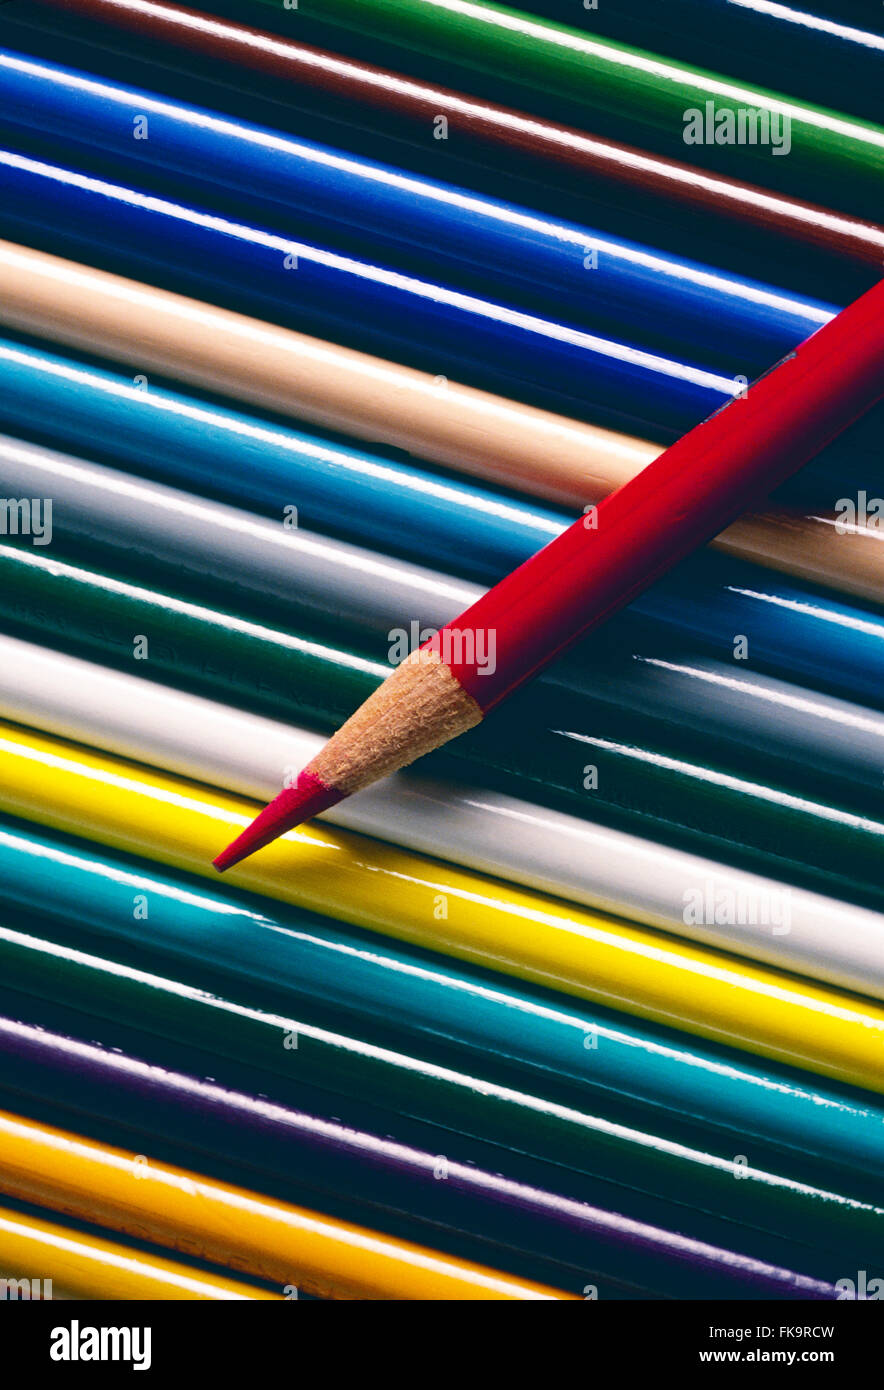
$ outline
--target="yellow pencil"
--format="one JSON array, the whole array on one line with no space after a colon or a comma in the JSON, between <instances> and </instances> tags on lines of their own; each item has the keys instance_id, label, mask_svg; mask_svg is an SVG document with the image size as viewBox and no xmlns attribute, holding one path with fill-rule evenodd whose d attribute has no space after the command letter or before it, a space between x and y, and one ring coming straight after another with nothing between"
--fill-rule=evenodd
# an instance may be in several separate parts
<instances>
[{"instance_id":1,"label":"yellow pencil","mask_svg":"<svg viewBox=\"0 0 884 1390\"><path fill-rule=\"evenodd\" d=\"M0 1204L0 1278L6 1281L7 1296L22 1297L25 1284L31 1297L37 1287L41 1296L115 1300L205 1300L282 1299L284 1294L273 1294L226 1276L190 1268L185 1264L141 1251L102 1237L86 1234L40 1216L23 1214Z\"/></svg>"},{"instance_id":2,"label":"yellow pencil","mask_svg":"<svg viewBox=\"0 0 884 1390\"><path fill-rule=\"evenodd\" d=\"M571 1295L402 1240L392 1238L163 1163L0 1111L0 1188L9 1196L50 1206L70 1216L89 1221L252 1275L279 1287L279 1298L292 1298L300 1291L330 1299L460 1300L569 1299Z\"/></svg>"},{"instance_id":3,"label":"yellow pencil","mask_svg":"<svg viewBox=\"0 0 884 1390\"><path fill-rule=\"evenodd\" d=\"M848 1083L884 1092L884 1006L677 939L399 850L386 843L312 824L287 834L231 872L231 881L239 886L429 948L811 1070ZM7 724L0 724L0 810L213 878L210 860L218 845L254 818L254 803Z\"/></svg>"}]
</instances>

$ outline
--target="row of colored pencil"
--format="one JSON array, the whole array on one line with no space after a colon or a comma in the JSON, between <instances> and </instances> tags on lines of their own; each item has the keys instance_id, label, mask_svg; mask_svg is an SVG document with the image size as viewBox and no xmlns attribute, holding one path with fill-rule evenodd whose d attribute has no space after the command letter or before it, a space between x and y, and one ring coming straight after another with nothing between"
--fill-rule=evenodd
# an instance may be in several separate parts
<instances>
[{"instance_id":1,"label":"row of colored pencil","mask_svg":"<svg viewBox=\"0 0 884 1390\"><path fill-rule=\"evenodd\" d=\"M211 861L414 647L629 479L875 283L882 251L880 83L884 36L825 0L803 6L627 0L615 7L449 0L302 0L293 7L222 0L199 12L160 0L44 0L0 9L0 1224L0 1280L43 1280L43 1296L101 1299L837 1299L859 1271L884 1272L884 883L884 531L878 410L843 433L798 474L448 749L339 805L216 880ZM738 114L752 108L756 138L740 140Z\"/></svg>"}]
</instances>

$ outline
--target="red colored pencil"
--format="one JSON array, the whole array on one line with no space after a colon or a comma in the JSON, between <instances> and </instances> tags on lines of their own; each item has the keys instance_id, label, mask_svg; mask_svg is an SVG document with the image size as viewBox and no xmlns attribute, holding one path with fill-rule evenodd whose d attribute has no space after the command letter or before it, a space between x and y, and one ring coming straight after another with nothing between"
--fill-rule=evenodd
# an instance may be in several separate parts
<instances>
[{"instance_id":1,"label":"red colored pencil","mask_svg":"<svg viewBox=\"0 0 884 1390\"><path fill-rule=\"evenodd\" d=\"M402 117L427 132L439 115L445 115L457 134L569 167L590 181L583 189L628 187L665 204L682 203L730 228L750 225L788 240L807 243L856 264L880 266L884 249L884 226L778 194L519 111L223 19L158 0L41 0L42 4L91 18L200 55L229 63Z\"/></svg>"},{"instance_id":2,"label":"red colored pencil","mask_svg":"<svg viewBox=\"0 0 884 1390\"><path fill-rule=\"evenodd\" d=\"M584 634L604 622L675 564L764 497L884 395L884 279L738 396L694 429L493 588L399 666L314 758L293 786L285 789L214 863L222 871L287 830L481 722L489 710Z\"/></svg>"}]
</instances>

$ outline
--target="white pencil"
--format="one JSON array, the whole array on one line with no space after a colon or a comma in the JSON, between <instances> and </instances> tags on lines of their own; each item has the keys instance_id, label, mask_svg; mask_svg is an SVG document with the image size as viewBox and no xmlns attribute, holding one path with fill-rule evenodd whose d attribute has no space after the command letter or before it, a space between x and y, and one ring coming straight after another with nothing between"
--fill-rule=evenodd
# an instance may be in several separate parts
<instances>
[{"instance_id":1,"label":"white pencil","mask_svg":"<svg viewBox=\"0 0 884 1390\"><path fill-rule=\"evenodd\" d=\"M485 789L399 773L325 813L329 822L657 928L880 999L884 997L884 916L867 910ZM323 737L5 636L0 636L0 717L260 800L267 801L322 745ZM735 919L716 923L716 915Z\"/></svg>"},{"instance_id":2,"label":"white pencil","mask_svg":"<svg viewBox=\"0 0 884 1390\"><path fill-rule=\"evenodd\" d=\"M107 467L0 435L0 497L52 497L55 540L92 545L100 552L167 566L177 580L183 574L218 586L219 602L235 581L237 597L269 605L298 631L333 620L336 630L361 633L361 646L386 658L389 632L407 620L422 628L440 628L481 597L482 587L447 574L365 549ZM881 787L884 764L884 714L701 654L639 650L612 672L567 657L541 679L620 708L652 712L674 725L755 755L772 750L794 766L815 768L822 786Z\"/></svg>"}]
</instances>

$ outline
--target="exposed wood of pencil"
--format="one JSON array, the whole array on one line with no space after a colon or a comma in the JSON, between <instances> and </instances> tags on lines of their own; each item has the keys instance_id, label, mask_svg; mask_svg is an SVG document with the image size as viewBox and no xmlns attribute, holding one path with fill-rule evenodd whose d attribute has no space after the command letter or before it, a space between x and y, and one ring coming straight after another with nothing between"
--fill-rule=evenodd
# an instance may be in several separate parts
<instances>
[{"instance_id":1,"label":"exposed wood of pencil","mask_svg":"<svg viewBox=\"0 0 884 1390\"><path fill-rule=\"evenodd\" d=\"M775 488L880 399L884 388L884 279L839 314L749 389L744 400L734 399L672 445L643 474L607 497L598 510L597 526L588 528L581 517L412 654L338 731L291 788L286 788L213 863L222 872L303 820L447 741L474 723L580 637L605 622L758 497ZM494 660L479 660L477 634L494 637Z\"/></svg>"},{"instance_id":2,"label":"exposed wood of pencil","mask_svg":"<svg viewBox=\"0 0 884 1390\"><path fill-rule=\"evenodd\" d=\"M0 242L0 324L125 362L139 372L154 371L364 440L404 449L426 460L580 511L634 476L660 453L658 445L569 419L223 309L8 242ZM772 509L742 518L713 542L733 554L879 603L884 592L884 529L860 525L861 537L836 534L831 509L809 516Z\"/></svg>"},{"instance_id":3,"label":"exposed wood of pencil","mask_svg":"<svg viewBox=\"0 0 884 1390\"><path fill-rule=\"evenodd\" d=\"M403 661L310 762L308 771L325 786L346 794L384 778L481 722L483 711L435 652L419 649Z\"/></svg>"},{"instance_id":4,"label":"exposed wood of pencil","mask_svg":"<svg viewBox=\"0 0 884 1390\"><path fill-rule=\"evenodd\" d=\"M669 203L675 201L729 223L753 225L769 233L812 244L865 265L880 265L884 239L884 227L715 174L566 126L264 32L174 5L127 0L42 0L42 4L60 8L236 65L395 114L430 128L439 115L446 116L454 130L481 141L503 145L574 169L596 181L630 187Z\"/></svg>"}]
</instances>

